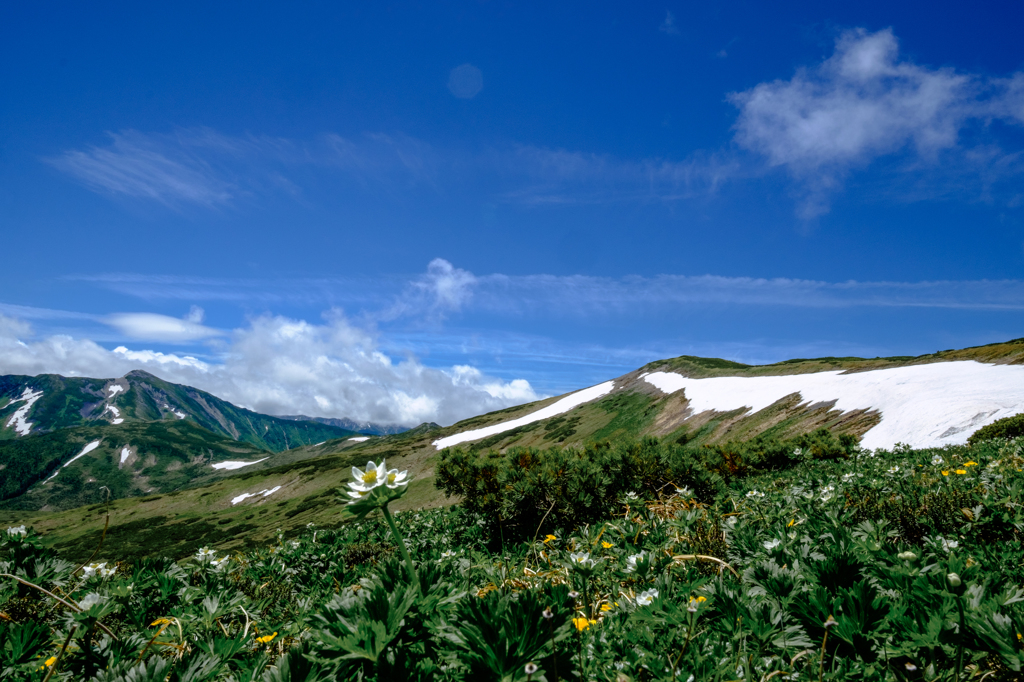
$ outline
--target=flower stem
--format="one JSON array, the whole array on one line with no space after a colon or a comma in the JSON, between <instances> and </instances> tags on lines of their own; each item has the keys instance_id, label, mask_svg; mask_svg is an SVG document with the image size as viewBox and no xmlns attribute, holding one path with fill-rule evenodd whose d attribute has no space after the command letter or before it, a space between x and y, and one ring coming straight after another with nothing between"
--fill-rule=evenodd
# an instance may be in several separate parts
<instances>
[{"instance_id":1,"label":"flower stem","mask_svg":"<svg viewBox=\"0 0 1024 682\"><path fill-rule=\"evenodd\" d=\"M407 549L403 538L398 529L393 517L386 504L381 507L384 516L392 532L403 558L409 573L410 579L415 585L418 591L422 594L422 591L418 577L412 561Z\"/></svg>"}]
</instances>

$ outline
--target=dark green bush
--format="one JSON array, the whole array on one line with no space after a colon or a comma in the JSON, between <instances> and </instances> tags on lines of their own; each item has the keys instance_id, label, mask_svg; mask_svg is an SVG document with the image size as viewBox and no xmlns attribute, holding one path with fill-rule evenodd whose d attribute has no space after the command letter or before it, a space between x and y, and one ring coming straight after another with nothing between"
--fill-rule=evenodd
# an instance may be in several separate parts
<instances>
[{"instance_id":1,"label":"dark green bush","mask_svg":"<svg viewBox=\"0 0 1024 682\"><path fill-rule=\"evenodd\" d=\"M496 535L509 540L532 537L544 523L544 529L573 529L616 514L628 492L649 500L678 487L689 487L698 500L709 503L727 496L729 482L744 476L783 469L808 460L845 459L857 445L854 436L836 436L826 429L787 440L764 437L750 441L701 446L660 441L653 436L613 446L607 442L591 443L582 448L510 448L506 453L475 451L459 448L442 451L437 467L435 485L449 496L461 496L464 509L485 517Z\"/></svg>"},{"instance_id":2,"label":"dark green bush","mask_svg":"<svg viewBox=\"0 0 1024 682\"><path fill-rule=\"evenodd\" d=\"M997 438L1004 438L1009 439L1024 436L1024 412L1016 415L998 420L978 430L971 435L968 440L969 444L974 445L986 440Z\"/></svg>"}]
</instances>

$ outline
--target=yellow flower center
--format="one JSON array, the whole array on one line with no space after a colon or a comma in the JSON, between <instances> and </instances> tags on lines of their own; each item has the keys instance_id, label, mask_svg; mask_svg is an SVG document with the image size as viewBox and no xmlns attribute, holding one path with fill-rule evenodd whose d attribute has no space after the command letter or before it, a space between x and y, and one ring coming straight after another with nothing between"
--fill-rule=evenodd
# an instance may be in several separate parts
<instances>
[{"instance_id":1,"label":"yellow flower center","mask_svg":"<svg viewBox=\"0 0 1024 682\"><path fill-rule=\"evenodd\" d=\"M365 484L375 483L377 479L377 473L376 469L371 469L363 474L362 478L362 482Z\"/></svg>"}]
</instances>

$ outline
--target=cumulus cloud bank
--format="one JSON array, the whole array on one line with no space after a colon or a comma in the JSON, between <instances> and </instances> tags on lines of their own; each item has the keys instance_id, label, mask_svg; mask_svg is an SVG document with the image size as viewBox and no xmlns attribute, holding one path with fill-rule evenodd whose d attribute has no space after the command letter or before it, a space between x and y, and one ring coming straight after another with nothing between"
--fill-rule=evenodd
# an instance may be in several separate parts
<instances>
[{"instance_id":1,"label":"cumulus cloud bank","mask_svg":"<svg viewBox=\"0 0 1024 682\"><path fill-rule=\"evenodd\" d=\"M910 148L921 160L935 161L939 153L957 146L962 129L972 120L985 122L997 119L1024 123L1024 77L1020 73L1008 79L988 79L947 68L931 68L900 59L897 40L890 28L873 33L858 29L843 33L837 40L834 54L814 68L799 70L791 79L762 83L749 90L730 95L730 100L741 110L735 126L737 144L765 156L771 165L784 167L809 185L803 211L809 216L828 211L828 194L850 169Z\"/></svg>"},{"instance_id":2,"label":"cumulus cloud bank","mask_svg":"<svg viewBox=\"0 0 1024 682\"><path fill-rule=\"evenodd\" d=\"M216 361L205 361L194 357L121 346L109 351L92 341L59 334L34 340L29 324L0 314L0 374L25 374L56 373L69 376L118 377L134 369L143 369L173 382L194 386L231 402L264 413L352 418L356 420L414 425L431 420L445 425L477 414L539 399L527 380L503 381L483 374L475 368L459 365L447 370L428 368L413 358L396 360L381 352L375 335L350 323L339 311L332 311L320 325L270 314L251 320L248 327L233 331L226 352Z\"/></svg>"}]
</instances>

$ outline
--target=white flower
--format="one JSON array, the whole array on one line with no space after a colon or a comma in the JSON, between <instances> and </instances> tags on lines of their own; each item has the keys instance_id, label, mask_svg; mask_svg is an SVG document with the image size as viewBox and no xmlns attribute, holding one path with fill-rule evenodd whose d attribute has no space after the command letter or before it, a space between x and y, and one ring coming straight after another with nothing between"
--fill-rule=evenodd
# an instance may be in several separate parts
<instances>
[{"instance_id":1,"label":"white flower","mask_svg":"<svg viewBox=\"0 0 1024 682\"><path fill-rule=\"evenodd\" d=\"M116 568L112 567L108 568L105 562L88 564L82 568L83 573L83 577L88 578L98 575L103 578L110 577L116 572Z\"/></svg>"},{"instance_id":2,"label":"white flower","mask_svg":"<svg viewBox=\"0 0 1024 682\"><path fill-rule=\"evenodd\" d=\"M571 562L576 565L585 566L593 566L595 563L590 557L589 553L585 552L579 552L577 553L571 553L569 557Z\"/></svg>"},{"instance_id":3,"label":"white flower","mask_svg":"<svg viewBox=\"0 0 1024 682\"><path fill-rule=\"evenodd\" d=\"M659 593L657 589L652 588L641 592L636 598L636 602L638 606L646 606L651 604L656 597L658 597Z\"/></svg>"},{"instance_id":4,"label":"white flower","mask_svg":"<svg viewBox=\"0 0 1024 682\"><path fill-rule=\"evenodd\" d=\"M368 462L365 469L361 471L358 467L352 467L351 471L354 481L347 484L354 492L363 494L384 483L387 476L387 470L383 459L379 466L372 461ZM363 496L360 494L353 495L351 491L349 495L357 498Z\"/></svg>"},{"instance_id":5,"label":"white flower","mask_svg":"<svg viewBox=\"0 0 1024 682\"><path fill-rule=\"evenodd\" d=\"M894 474L898 472L899 472L899 465L895 465L886 471L889 474Z\"/></svg>"},{"instance_id":6,"label":"white flower","mask_svg":"<svg viewBox=\"0 0 1024 682\"><path fill-rule=\"evenodd\" d=\"M940 465L944 463L944 460L939 454L934 454L931 460L931 464L936 466Z\"/></svg>"},{"instance_id":7,"label":"white flower","mask_svg":"<svg viewBox=\"0 0 1024 682\"><path fill-rule=\"evenodd\" d=\"M944 537L939 537L944 551L948 552L952 549L958 548L959 544L957 540L951 540L947 541Z\"/></svg>"},{"instance_id":8,"label":"white flower","mask_svg":"<svg viewBox=\"0 0 1024 682\"><path fill-rule=\"evenodd\" d=\"M388 488L394 489L408 484L408 470L399 472L397 469L392 469L387 472L384 481Z\"/></svg>"},{"instance_id":9,"label":"white flower","mask_svg":"<svg viewBox=\"0 0 1024 682\"><path fill-rule=\"evenodd\" d=\"M212 561L216 554L216 550L211 549L204 547L197 551L196 559L202 562L208 561Z\"/></svg>"},{"instance_id":10,"label":"white flower","mask_svg":"<svg viewBox=\"0 0 1024 682\"><path fill-rule=\"evenodd\" d=\"M750 498L765 497L764 493L756 490L752 490L746 493L745 497L749 499Z\"/></svg>"},{"instance_id":11,"label":"white flower","mask_svg":"<svg viewBox=\"0 0 1024 682\"><path fill-rule=\"evenodd\" d=\"M768 541L763 542L763 546L769 551L780 545L781 541L778 539L773 539Z\"/></svg>"},{"instance_id":12,"label":"white flower","mask_svg":"<svg viewBox=\"0 0 1024 682\"><path fill-rule=\"evenodd\" d=\"M637 571L637 563L645 559L647 551L643 550L639 553L628 556L626 560L627 564L624 572L631 573Z\"/></svg>"},{"instance_id":13,"label":"white flower","mask_svg":"<svg viewBox=\"0 0 1024 682\"><path fill-rule=\"evenodd\" d=\"M212 570L218 571L224 567L230 560L230 556L225 556L221 558L216 560L212 560L209 565Z\"/></svg>"},{"instance_id":14,"label":"white flower","mask_svg":"<svg viewBox=\"0 0 1024 682\"><path fill-rule=\"evenodd\" d=\"M626 494L626 498L629 500L633 501L638 499L638 495L635 491L631 491L627 493Z\"/></svg>"},{"instance_id":15,"label":"white flower","mask_svg":"<svg viewBox=\"0 0 1024 682\"><path fill-rule=\"evenodd\" d=\"M87 610L93 606L104 602L106 600L99 594L94 592L87 595L78 602L79 606L82 610Z\"/></svg>"},{"instance_id":16,"label":"white flower","mask_svg":"<svg viewBox=\"0 0 1024 682\"><path fill-rule=\"evenodd\" d=\"M828 485L821 489L820 493L820 497L822 501L827 501L831 499L835 490L834 486Z\"/></svg>"},{"instance_id":17,"label":"white flower","mask_svg":"<svg viewBox=\"0 0 1024 682\"><path fill-rule=\"evenodd\" d=\"M443 552L440 554L441 558L450 558L456 556L456 552L455 552L451 550L447 550Z\"/></svg>"},{"instance_id":18,"label":"white flower","mask_svg":"<svg viewBox=\"0 0 1024 682\"><path fill-rule=\"evenodd\" d=\"M681 488L675 488L675 494L679 496L686 497L686 498L693 497L693 492L688 486L684 486Z\"/></svg>"},{"instance_id":19,"label":"white flower","mask_svg":"<svg viewBox=\"0 0 1024 682\"><path fill-rule=\"evenodd\" d=\"M6 532L8 536L13 537L25 537L27 534L27 530L25 524L17 527L8 527Z\"/></svg>"}]
</instances>

